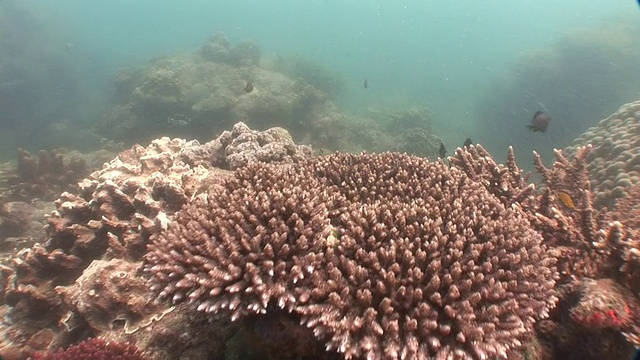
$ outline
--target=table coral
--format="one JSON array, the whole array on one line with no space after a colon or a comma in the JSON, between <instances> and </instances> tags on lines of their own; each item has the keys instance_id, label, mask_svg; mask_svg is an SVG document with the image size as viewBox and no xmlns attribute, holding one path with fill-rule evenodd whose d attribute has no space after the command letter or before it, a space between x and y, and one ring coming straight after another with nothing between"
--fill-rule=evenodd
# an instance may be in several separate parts
<instances>
[{"instance_id":1,"label":"table coral","mask_svg":"<svg viewBox=\"0 0 640 360\"><path fill-rule=\"evenodd\" d=\"M175 302L190 301L199 312L227 314L232 320L267 312L270 303L300 316L302 324L312 329L316 337L347 358L442 358L485 359L493 356L505 358L531 336L535 319L544 318L554 303L554 260L541 244L542 238L531 229L521 210L505 207L478 182L473 181L457 169L450 169L442 163L394 153L375 155L339 154L282 167L253 163L236 171L235 176L182 209L166 231L153 241L145 258L147 272L152 276L152 288L162 298Z\"/></svg>"}]
</instances>

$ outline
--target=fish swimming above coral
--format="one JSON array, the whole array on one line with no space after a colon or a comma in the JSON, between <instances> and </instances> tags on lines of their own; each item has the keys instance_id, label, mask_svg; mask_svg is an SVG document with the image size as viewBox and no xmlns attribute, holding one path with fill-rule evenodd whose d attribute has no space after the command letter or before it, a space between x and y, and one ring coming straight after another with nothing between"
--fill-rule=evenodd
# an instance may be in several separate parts
<instances>
[{"instance_id":1,"label":"fish swimming above coral","mask_svg":"<svg viewBox=\"0 0 640 360\"><path fill-rule=\"evenodd\" d=\"M466 147L468 147L472 145L473 143L471 139L469 138L468 138L464 141L463 148Z\"/></svg>"},{"instance_id":2,"label":"fish swimming above coral","mask_svg":"<svg viewBox=\"0 0 640 360\"><path fill-rule=\"evenodd\" d=\"M440 143L439 152L439 157L441 158L445 158L446 154L446 148L443 142Z\"/></svg>"},{"instance_id":3,"label":"fish swimming above coral","mask_svg":"<svg viewBox=\"0 0 640 360\"><path fill-rule=\"evenodd\" d=\"M529 130L535 132L546 132L551 120L551 118L546 112L542 111L537 111L534 115L531 121L531 125L526 125Z\"/></svg>"}]
</instances>

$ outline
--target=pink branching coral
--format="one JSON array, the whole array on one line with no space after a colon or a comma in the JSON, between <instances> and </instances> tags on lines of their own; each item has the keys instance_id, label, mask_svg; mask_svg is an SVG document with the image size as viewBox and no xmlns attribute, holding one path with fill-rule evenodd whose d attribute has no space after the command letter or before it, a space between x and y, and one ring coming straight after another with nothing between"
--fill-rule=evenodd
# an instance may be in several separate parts
<instances>
[{"instance_id":1,"label":"pink branching coral","mask_svg":"<svg viewBox=\"0 0 640 360\"><path fill-rule=\"evenodd\" d=\"M512 149L509 150L507 165L497 164L481 146L471 147L464 150L459 148L451 163L482 183L489 191L497 196L507 205L516 206L523 209L533 228L543 235L545 244L549 246L557 259L557 266L561 276L558 283L562 286L559 305L553 312L550 320L542 322L539 328L561 353L567 349L574 349L584 336L584 332L599 334L600 338L591 342L601 344L599 351L610 349L612 353L592 352L595 359L621 353L630 345L623 342L621 334L632 344L640 347L640 318L638 314L638 292L640 288L640 247L635 228L639 218L635 199L640 198L640 190L636 196L632 187L629 197L619 201L620 207L613 212L603 209L594 209L586 163L591 149L590 145L574 149L575 155L567 159L561 150L556 150L556 159L551 167L546 167L534 152L534 164L543 181L539 191L522 180L521 173L516 164ZM566 340L558 342L557 330L549 332L542 328L549 328L549 322L556 322L553 326L566 335ZM568 325L567 317L574 321ZM575 301L570 306L565 303Z\"/></svg>"},{"instance_id":2,"label":"pink branching coral","mask_svg":"<svg viewBox=\"0 0 640 360\"><path fill-rule=\"evenodd\" d=\"M554 303L555 261L518 207L506 206L480 183L456 168L449 168L443 163L396 153L354 155L339 154L285 166L253 164L236 171L234 177L184 207L169 226L150 246L145 261L152 288L160 297L176 303L186 301L202 312L224 314L235 320L251 314L266 313L272 304L301 317L302 321L327 348L343 354L345 358L396 359L401 358L474 359L505 358L531 337L535 320L546 317Z\"/></svg>"},{"instance_id":3,"label":"pink branching coral","mask_svg":"<svg viewBox=\"0 0 640 360\"><path fill-rule=\"evenodd\" d=\"M33 360L144 360L142 355L135 346L129 344L113 342L108 342L102 339L96 338L92 338L71 346L64 349L59 349L55 352L43 353L37 353L29 359Z\"/></svg>"}]
</instances>

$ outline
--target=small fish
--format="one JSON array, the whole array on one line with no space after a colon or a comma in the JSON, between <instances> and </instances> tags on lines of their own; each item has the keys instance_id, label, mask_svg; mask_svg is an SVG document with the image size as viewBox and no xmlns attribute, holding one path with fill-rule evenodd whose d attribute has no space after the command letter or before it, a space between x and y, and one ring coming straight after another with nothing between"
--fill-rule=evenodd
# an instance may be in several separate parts
<instances>
[{"instance_id":1,"label":"small fish","mask_svg":"<svg viewBox=\"0 0 640 360\"><path fill-rule=\"evenodd\" d=\"M250 93L254 90L254 86L251 82L247 82L246 87L245 85L244 90L246 93Z\"/></svg>"},{"instance_id":2,"label":"small fish","mask_svg":"<svg viewBox=\"0 0 640 360\"><path fill-rule=\"evenodd\" d=\"M368 87L368 80L366 79L364 79L363 86L364 89L367 89Z\"/></svg>"},{"instance_id":3,"label":"small fish","mask_svg":"<svg viewBox=\"0 0 640 360\"><path fill-rule=\"evenodd\" d=\"M439 152L439 157L441 158L445 158L446 154L446 148L443 142L440 143Z\"/></svg>"},{"instance_id":4,"label":"small fish","mask_svg":"<svg viewBox=\"0 0 640 360\"><path fill-rule=\"evenodd\" d=\"M575 205L572 198L567 192L561 190L557 192L557 194L559 199L563 204L565 206L571 209L575 209Z\"/></svg>"},{"instance_id":5,"label":"small fish","mask_svg":"<svg viewBox=\"0 0 640 360\"><path fill-rule=\"evenodd\" d=\"M551 120L550 116L546 112L542 111L537 111L534 115L531 121L531 125L527 125L527 127L530 131L537 132L546 132L547 129Z\"/></svg>"},{"instance_id":6,"label":"small fish","mask_svg":"<svg viewBox=\"0 0 640 360\"><path fill-rule=\"evenodd\" d=\"M473 143L471 139L469 138L467 138L464 142L463 147L469 147Z\"/></svg>"}]
</instances>

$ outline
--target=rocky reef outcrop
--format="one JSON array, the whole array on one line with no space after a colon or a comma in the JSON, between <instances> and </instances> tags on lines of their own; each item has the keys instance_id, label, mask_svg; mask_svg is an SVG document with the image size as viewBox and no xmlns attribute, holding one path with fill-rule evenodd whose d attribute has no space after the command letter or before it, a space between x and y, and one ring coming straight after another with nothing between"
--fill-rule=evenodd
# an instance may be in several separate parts
<instances>
[{"instance_id":1,"label":"rocky reef outcrop","mask_svg":"<svg viewBox=\"0 0 640 360\"><path fill-rule=\"evenodd\" d=\"M148 65L140 68L121 72L115 81L115 92L112 106L99 126L100 132L109 138L127 141L150 140L168 133L174 136L204 140L231 127L235 121L242 121L253 127L266 128L277 126L287 128L298 141L326 147L331 144L332 139L319 136L324 133L338 134L344 116L330 100L328 94L316 88L301 78L292 78L284 74L260 66L260 51L256 44L244 42L233 45L223 33L216 33L204 42L200 49L192 53L158 58Z\"/></svg>"}]
</instances>

